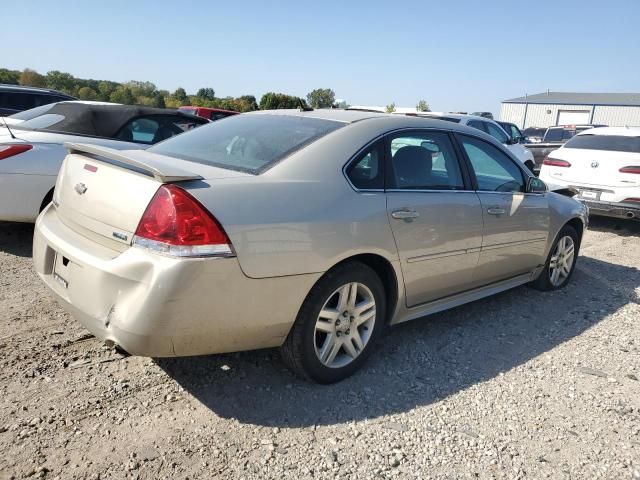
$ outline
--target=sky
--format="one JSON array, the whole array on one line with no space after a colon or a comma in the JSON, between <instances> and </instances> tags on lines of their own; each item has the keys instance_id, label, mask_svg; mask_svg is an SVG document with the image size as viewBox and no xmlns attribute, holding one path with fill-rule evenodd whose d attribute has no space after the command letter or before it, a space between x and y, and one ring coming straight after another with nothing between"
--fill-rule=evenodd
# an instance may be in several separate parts
<instances>
[{"instance_id":1,"label":"sky","mask_svg":"<svg viewBox=\"0 0 640 480\"><path fill-rule=\"evenodd\" d=\"M76 77L118 81L139 80L152 82L159 88L171 91L183 86L189 94L202 87L214 87L217 96L261 95L269 90L302 96L316 88L330 88L350 105L384 105L412 107L423 98L434 111L491 111L498 114L501 100L547 91L640 92L640 29L640 0L537 0L369 1L352 0L292 1L117 0L51 1L20 0L3 2L0 36L0 68L68 71Z\"/></svg>"}]
</instances>

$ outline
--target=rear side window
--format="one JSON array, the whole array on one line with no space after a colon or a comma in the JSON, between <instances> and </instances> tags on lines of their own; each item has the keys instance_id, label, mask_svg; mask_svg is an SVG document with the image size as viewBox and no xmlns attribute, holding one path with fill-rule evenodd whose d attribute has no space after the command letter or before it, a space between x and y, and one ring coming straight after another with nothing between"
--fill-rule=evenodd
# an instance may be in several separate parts
<instances>
[{"instance_id":1,"label":"rear side window","mask_svg":"<svg viewBox=\"0 0 640 480\"><path fill-rule=\"evenodd\" d=\"M347 168L346 173L354 187L358 189L374 189L379 190L384 188L383 147L383 142L379 141L373 146L359 155Z\"/></svg>"},{"instance_id":2,"label":"rear side window","mask_svg":"<svg viewBox=\"0 0 640 480\"><path fill-rule=\"evenodd\" d=\"M244 114L232 116L222 122L215 122L168 140L148 150L152 152L218 167L258 174L295 151L315 141L346 124L336 121L298 116L263 114Z\"/></svg>"},{"instance_id":3,"label":"rear side window","mask_svg":"<svg viewBox=\"0 0 640 480\"><path fill-rule=\"evenodd\" d=\"M593 150L614 151L640 153L640 137L621 136L611 135L600 135L586 134L575 136L564 145L564 148L572 148Z\"/></svg>"},{"instance_id":4,"label":"rear side window","mask_svg":"<svg viewBox=\"0 0 640 480\"><path fill-rule=\"evenodd\" d=\"M553 142L558 142L565 141L572 138L576 135L576 130L570 129L558 128L556 129L549 129L545 135L544 141Z\"/></svg>"},{"instance_id":5,"label":"rear side window","mask_svg":"<svg viewBox=\"0 0 640 480\"><path fill-rule=\"evenodd\" d=\"M489 134L501 143L506 143L509 138L505 131L500 127L491 123L485 122L486 127Z\"/></svg>"},{"instance_id":6,"label":"rear side window","mask_svg":"<svg viewBox=\"0 0 640 480\"><path fill-rule=\"evenodd\" d=\"M38 100L39 95L23 92L0 92L0 102L3 108L6 108L14 110L21 110L19 111L30 109L42 105Z\"/></svg>"}]
</instances>

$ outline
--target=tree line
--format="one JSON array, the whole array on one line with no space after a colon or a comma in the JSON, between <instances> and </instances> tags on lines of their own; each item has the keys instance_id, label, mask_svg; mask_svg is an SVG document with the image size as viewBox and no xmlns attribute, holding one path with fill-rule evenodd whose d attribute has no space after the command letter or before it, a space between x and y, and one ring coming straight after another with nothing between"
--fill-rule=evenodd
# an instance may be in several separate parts
<instances>
[{"instance_id":1,"label":"tree line","mask_svg":"<svg viewBox=\"0 0 640 480\"><path fill-rule=\"evenodd\" d=\"M171 92L157 88L151 81L131 81L122 83L104 80L84 79L78 78L69 73L53 70L43 74L28 68L21 71L0 68L0 84L20 85L53 89L83 100L92 100L134 105L141 105L162 108L177 108L190 105L223 109L244 112L263 109L304 108L345 108L349 106L343 101L337 103L334 91L328 88L314 89L303 98L283 93L267 92L258 101L254 95L243 95L239 97L217 97L214 89L210 87L200 88L195 94L189 95L182 86ZM428 105L422 99L417 106L428 111Z\"/></svg>"}]
</instances>

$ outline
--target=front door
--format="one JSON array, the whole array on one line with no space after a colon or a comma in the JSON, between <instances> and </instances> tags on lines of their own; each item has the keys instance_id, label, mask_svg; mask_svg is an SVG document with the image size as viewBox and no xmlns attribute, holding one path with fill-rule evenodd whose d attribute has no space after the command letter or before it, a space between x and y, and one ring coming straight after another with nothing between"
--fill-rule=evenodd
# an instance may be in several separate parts
<instances>
[{"instance_id":1,"label":"front door","mask_svg":"<svg viewBox=\"0 0 640 480\"><path fill-rule=\"evenodd\" d=\"M479 258L482 236L482 211L478 196L465 179L449 133L431 130L422 130L393 134L386 142L386 157L388 161L386 188L388 215L400 257L406 293L406 305L410 307L460 292L473 287L473 273Z\"/></svg>"},{"instance_id":2,"label":"front door","mask_svg":"<svg viewBox=\"0 0 640 480\"><path fill-rule=\"evenodd\" d=\"M549 228L548 198L546 193L525 193L526 177L523 172L509 156L494 145L474 136L458 135L459 141L469 161L476 183L477 192L481 202L484 225L482 246L478 266L475 272L475 280L482 284L490 283L529 272L544 262L544 254Z\"/></svg>"}]
</instances>

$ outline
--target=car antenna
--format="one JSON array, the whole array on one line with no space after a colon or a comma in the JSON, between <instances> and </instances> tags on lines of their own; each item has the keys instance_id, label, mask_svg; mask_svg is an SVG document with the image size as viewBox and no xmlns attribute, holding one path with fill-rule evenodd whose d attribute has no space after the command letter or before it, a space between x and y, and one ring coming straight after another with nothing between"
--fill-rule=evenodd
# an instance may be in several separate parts
<instances>
[{"instance_id":1,"label":"car antenna","mask_svg":"<svg viewBox=\"0 0 640 480\"><path fill-rule=\"evenodd\" d=\"M9 133L11 138L15 140L16 139L17 139L9 127L4 116L2 116L3 121L4 125L7 129Z\"/></svg>"},{"instance_id":2,"label":"car antenna","mask_svg":"<svg viewBox=\"0 0 640 480\"><path fill-rule=\"evenodd\" d=\"M314 110L313 108L306 105L302 99L298 98L299 108L301 112L309 111L313 111Z\"/></svg>"}]
</instances>

